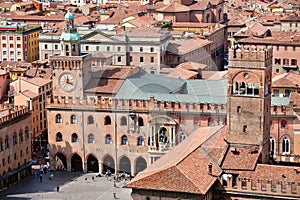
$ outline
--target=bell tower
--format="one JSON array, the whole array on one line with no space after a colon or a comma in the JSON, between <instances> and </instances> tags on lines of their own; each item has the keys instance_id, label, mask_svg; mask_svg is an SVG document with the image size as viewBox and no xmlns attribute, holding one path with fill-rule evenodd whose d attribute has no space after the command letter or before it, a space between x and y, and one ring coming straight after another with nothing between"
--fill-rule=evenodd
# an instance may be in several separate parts
<instances>
[{"instance_id":1,"label":"bell tower","mask_svg":"<svg viewBox=\"0 0 300 200\"><path fill-rule=\"evenodd\" d=\"M74 15L69 11L68 11L65 16L65 27L60 37L61 49L61 56L80 56L80 35L78 34L74 24Z\"/></svg>"},{"instance_id":2,"label":"bell tower","mask_svg":"<svg viewBox=\"0 0 300 200\"><path fill-rule=\"evenodd\" d=\"M91 78L91 54L81 54L80 47L81 44L80 39L80 35L78 34L74 25L74 16L69 10L65 15L65 27L60 37L61 49L60 55L56 55L50 56L49 60L53 70L53 96L63 96L84 97L84 90Z\"/></svg>"},{"instance_id":3,"label":"bell tower","mask_svg":"<svg viewBox=\"0 0 300 200\"><path fill-rule=\"evenodd\" d=\"M226 141L232 146L247 148L252 149L257 149L261 154L261 162L266 164L269 160L270 117L271 97L272 60L272 48L270 47L259 48L256 46L246 46L237 46L229 50L228 81L227 114L228 124Z\"/></svg>"}]
</instances>

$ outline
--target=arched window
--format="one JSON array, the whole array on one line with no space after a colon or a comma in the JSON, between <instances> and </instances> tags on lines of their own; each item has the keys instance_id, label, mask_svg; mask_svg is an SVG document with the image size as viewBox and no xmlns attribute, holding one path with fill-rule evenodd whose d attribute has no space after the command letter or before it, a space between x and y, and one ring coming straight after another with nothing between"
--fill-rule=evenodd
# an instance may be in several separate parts
<instances>
[{"instance_id":1,"label":"arched window","mask_svg":"<svg viewBox=\"0 0 300 200\"><path fill-rule=\"evenodd\" d=\"M59 131L56 135L56 142L59 142L63 140L62 137L62 135Z\"/></svg>"},{"instance_id":2,"label":"arched window","mask_svg":"<svg viewBox=\"0 0 300 200\"><path fill-rule=\"evenodd\" d=\"M71 137L71 141L74 142L78 142L78 135L75 133L73 133Z\"/></svg>"},{"instance_id":3,"label":"arched window","mask_svg":"<svg viewBox=\"0 0 300 200\"><path fill-rule=\"evenodd\" d=\"M285 120L281 120L281 128L287 128L287 121Z\"/></svg>"},{"instance_id":4,"label":"arched window","mask_svg":"<svg viewBox=\"0 0 300 200\"><path fill-rule=\"evenodd\" d=\"M17 153L14 153L14 160L17 160Z\"/></svg>"},{"instance_id":5,"label":"arched window","mask_svg":"<svg viewBox=\"0 0 300 200\"><path fill-rule=\"evenodd\" d=\"M19 132L19 143L22 143L23 141L23 133L21 129Z\"/></svg>"},{"instance_id":6,"label":"arched window","mask_svg":"<svg viewBox=\"0 0 300 200\"><path fill-rule=\"evenodd\" d=\"M121 126L127 125L127 119L124 115L122 118L121 116L121 124L120 122Z\"/></svg>"},{"instance_id":7,"label":"arched window","mask_svg":"<svg viewBox=\"0 0 300 200\"><path fill-rule=\"evenodd\" d=\"M3 142L1 137L0 140L0 152L3 151Z\"/></svg>"},{"instance_id":8,"label":"arched window","mask_svg":"<svg viewBox=\"0 0 300 200\"><path fill-rule=\"evenodd\" d=\"M182 142L186 137L184 133L181 133L180 138L180 142Z\"/></svg>"},{"instance_id":9,"label":"arched window","mask_svg":"<svg viewBox=\"0 0 300 200\"><path fill-rule=\"evenodd\" d=\"M26 155L30 154L29 153L29 149L30 148L26 147Z\"/></svg>"},{"instance_id":10,"label":"arched window","mask_svg":"<svg viewBox=\"0 0 300 200\"><path fill-rule=\"evenodd\" d=\"M15 131L13 134L13 145L16 145L17 143L17 133Z\"/></svg>"},{"instance_id":11,"label":"arched window","mask_svg":"<svg viewBox=\"0 0 300 200\"><path fill-rule=\"evenodd\" d=\"M89 134L88 139L88 143L94 143L94 135L93 134Z\"/></svg>"},{"instance_id":12,"label":"arched window","mask_svg":"<svg viewBox=\"0 0 300 200\"><path fill-rule=\"evenodd\" d=\"M61 114L57 114L56 117L56 123L62 123L62 118Z\"/></svg>"},{"instance_id":13,"label":"arched window","mask_svg":"<svg viewBox=\"0 0 300 200\"><path fill-rule=\"evenodd\" d=\"M105 120L104 123L104 125L110 125L111 123L111 118L108 116L106 116L104 120Z\"/></svg>"},{"instance_id":14,"label":"arched window","mask_svg":"<svg viewBox=\"0 0 300 200\"><path fill-rule=\"evenodd\" d=\"M71 115L70 122L72 124L76 124L77 123L76 116L77 115Z\"/></svg>"},{"instance_id":15,"label":"arched window","mask_svg":"<svg viewBox=\"0 0 300 200\"><path fill-rule=\"evenodd\" d=\"M76 45L74 44L72 44L72 51L75 51L76 49Z\"/></svg>"},{"instance_id":16,"label":"arched window","mask_svg":"<svg viewBox=\"0 0 300 200\"><path fill-rule=\"evenodd\" d=\"M25 129L25 140L28 140L29 138L29 128L27 126Z\"/></svg>"},{"instance_id":17,"label":"arched window","mask_svg":"<svg viewBox=\"0 0 300 200\"><path fill-rule=\"evenodd\" d=\"M282 152L283 154L287 154L290 153L290 140L286 137L284 137L282 141Z\"/></svg>"},{"instance_id":18,"label":"arched window","mask_svg":"<svg viewBox=\"0 0 300 200\"><path fill-rule=\"evenodd\" d=\"M66 51L69 51L69 45L66 45L65 48Z\"/></svg>"},{"instance_id":19,"label":"arched window","mask_svg":"<svg viewBox=\"0 0 300 200\"><path fill-rule=\"evenodd\" d=\"M140 146L144 146L144 138L141 136L139 136L137 141L137 145Z\"/></svg>"},{"instance_id":20,"label":"arched window","mask_svg":"<svg viewBox=\"0 0 300 200\"><path fill-rule=\"evenodd\" d=\"M88 118L87 124L94 124L94 120L93 116L89 115Z\"/></svg>"},{"instance_id":21,"label":"arched window","mask_svg":"<svg viewBox=\"0 0 300 200\"><path fill-rule=\"evenodd\" d=\"M107 134L105 137L105 144L112 144L112 140L111 135Z\"/></svg>"},{"instance_id":22,"label":"arched window","mask_svg":"<svg viewBox=\"0 0 300 200\"><path fill-rule=\"evenodd\" d=\"M274 154L275 150L275 139L272 137L270 137L270 150L271 154Z\"/></svg>"},{"instance_id":23,"label":"arched window","mask_svg":"<svg viewBox=\"0 0 300 200\"><path fill-rule=\"evenodd\" d=\"M23 157L23 151L21 149L20 153L20 157Z\"/></svg>"},{"instance_id":24,"label":"arched window","mask_svg":"<svg viewBox=\"0 0 300 200\"><path fill-rule=\"evenodd\" d=\"M138 126L144 126L144 122L142 117L138 117Z\"/></svg>"},{"instance_id":25,"label":"arched window","mask_svg":"<svg viewBox=\"0 0 300 200\"><path fill-rule=\"evenodd\" d=\"M128 141L128 139L126 135L123 135L121 139L121 145L127 145Z\"/></svg>"},{"instance_id":26,"label":"arched window","mask_svg":"<svg viewBox=\"0 0 300 200\"><path fill-rule=\"evenodd\" d=\"M9 138L10 137L6 136L5 141L5 148L8 149L9 147Z\"/></svg>"}]
</instances>

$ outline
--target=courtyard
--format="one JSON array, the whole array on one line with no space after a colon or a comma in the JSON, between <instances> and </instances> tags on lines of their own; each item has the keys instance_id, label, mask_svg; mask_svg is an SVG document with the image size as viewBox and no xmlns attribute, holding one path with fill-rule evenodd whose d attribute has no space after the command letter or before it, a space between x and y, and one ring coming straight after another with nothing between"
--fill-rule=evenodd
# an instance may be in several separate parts
<instances>
[{"instance_id":1,"label":"courtyard","mask_svg":"<svg viewBox=\"0 0 300 200\"><path fill-rule=\"evenodd\" d=\"M57 172L52 172L42 175L42 179L38 176L34 176L28 177L19 183L1 191L0 196L0 200L30 200L28 199L37 200L87 200L105 200L114 199L113 194L114 192L116 195L116 199L123 200L130 200L131 189L123 188L124 182L116 182L116 187L114 187L114 179L112 178L108 180L106 177L96 177L97 173L86 173L86 174L70 172L60 171L55 171ZM53 179L48 178L50 174L53 174ZM59 191L57 193L57 187L59 187Z\"/></svg>"}]
</instances>

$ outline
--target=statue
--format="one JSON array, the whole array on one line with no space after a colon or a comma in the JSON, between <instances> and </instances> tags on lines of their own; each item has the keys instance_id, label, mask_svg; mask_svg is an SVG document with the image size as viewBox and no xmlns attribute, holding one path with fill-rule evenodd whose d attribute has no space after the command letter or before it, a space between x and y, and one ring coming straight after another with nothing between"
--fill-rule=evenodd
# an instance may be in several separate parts
<instances>
[{"instance_id":1,"label":"statue","mask_svg":"<svg viewBox=\"0 0 300 200\"><path fill-rule=\"evenodd\" d=\"M165 136L166 129L164 128L162 128L160 132L160 140L158 141L165 143L166 143L166 134Z\"/></svg>"}]
</instances>

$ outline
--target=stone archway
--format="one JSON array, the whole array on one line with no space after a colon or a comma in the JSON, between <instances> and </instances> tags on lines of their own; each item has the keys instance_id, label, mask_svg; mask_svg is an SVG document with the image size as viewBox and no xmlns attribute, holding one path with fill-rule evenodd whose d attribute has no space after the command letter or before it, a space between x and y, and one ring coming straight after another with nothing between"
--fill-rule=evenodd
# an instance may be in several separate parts
<instances>
[{"instance_id":1,"label":"stone archway","mask_svg":"<svg viewBox=\"0 0 300 200\"><path fill-rule=\"evenodd\" d=\"M71 167L72 171L82 172L83 170L82 163L82 159L79 155L75 153L72 157L71 160Z\"/></svg>"},{"instance_id":2,"label":"stone archway","mask_svg":"<svg viewBox=\"0 0 300 200\"><path fill-rule=\"evenodd\" d=\"M119 164L120 168L120 172L126 172L127 174L131 174L131 164L129 159L127 158L129 157L123 156L120 160Z\"/></svg>"},{"instance_id":3,"label":"stone archway","mask_svg":"<svg viewBox=\"0 0 300 200\"><path fill-rule=\"evenodd\" d=\"M103 160L103 164L102 167L103 171L102 172L103 174L109 170L110 170L111 173L115 173L115 164L114 160L110 155L106 155Z\"/></svg>"},{"instance_id":4,"label":"stone archway","mask_svg":"<svg viewBox=\"0 0 300 200\"><path fill-rule=\"evenodd\" d=\"M66 156L62 153L57 153L56 156L55 161L56 159L56 164L55 168L56 170L60 170L67 169L67 161Z\"/></svg>"},{"instance_id":5,"label":"stone archway","mask_svg":"<svg viewBox=\"0 0 300 200\"><path fill-rule=\"evenodd\" d=\"M99 170L99 166L98 159L94 156L90 154L87 159L87 171L90 172L98 172Z\"/></svg>"},{"instance_id":6,"label":"stone archway","mask_svg":"<svg viewBox=\"0 0 300 200\"><path fill-rule=\"evenodd\" d=\"M147 164L146 160L142 157L139 157L136 161L136 169L135 173L138 174L140 172L141 172L147 168Z\"/></svg>"}]
</instances>

